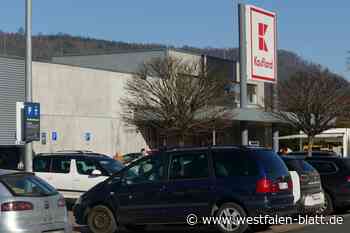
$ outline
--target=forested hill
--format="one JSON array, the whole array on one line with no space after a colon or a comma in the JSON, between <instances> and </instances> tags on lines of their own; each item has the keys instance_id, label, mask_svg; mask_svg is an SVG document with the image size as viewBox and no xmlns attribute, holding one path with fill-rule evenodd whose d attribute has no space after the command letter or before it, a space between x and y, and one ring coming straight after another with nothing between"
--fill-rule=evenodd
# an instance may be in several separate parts
<instances>
[{"instance_id":1,"label":"forested hill","mask_svg":"<svg viewBox=\"0 0 350 233\"><path fill-rule=\"evenodd\" d=\"M162 45L163 44L129 43L116 41L112 41L90 38L73 36L63 33L59 33L55 35L45 35L41 34L33 36L33 56L34 60L49 60L54 56L60 56L72 54L78 54L105 53L110 53L114 51L123 51L139 49L164 48L168 46ZM25 37L23 29L19 29L17 33L12 33L0 32L0 54L14 56L24 57L25 53ZM289 76L298 70L303 69L307 69L310 65L294 53L286 50L280 50L278 54L279 56L278 64L279 68L279 77L283 79ZM185 46L180 49L198 52L218 57L230 59L238 59L238 49L208 48L196 48L188 46Z\"/></svg>"}]
</instances>

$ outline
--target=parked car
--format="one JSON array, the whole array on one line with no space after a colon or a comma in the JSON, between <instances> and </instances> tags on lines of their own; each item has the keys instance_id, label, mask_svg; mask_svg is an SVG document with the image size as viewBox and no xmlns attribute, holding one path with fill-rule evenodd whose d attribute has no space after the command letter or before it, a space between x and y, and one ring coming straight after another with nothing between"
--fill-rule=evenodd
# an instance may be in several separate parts
<instances>
[{"instance_id":1,"label":"parked car","mask_svg":"<svg viewBox=\"0 0 350 233\"><path fill-rule=\"evenodd\" d=\"M184 223L188 214L195 214L198 218L208 216L231 217L258 216L272 214L285 215L295 213L293 199L291 179L286 166L278 155L272 151L266 149L234 146L218 147L207 148L192 148L167 150L138 160L110 178L96 186L81 196L74 207L74 214L78 224L87 224L93 233L113 233L120 224L127 228L140 230L150 224L169 224ZM224 232L242 233L250 226L246 225L217 224L218 229Z\"/></svg>"},{"instance_id":2,"label":"parked car","mask_svg":"<svg viewBox=\"0 0 350 233\"><path fill-rule=\"evenodd\" d=\"M33 165L33 169L36 175L40 177L49 183L62 193L66 199L77 199L80 195L99 183L103 181L115 173L121 170L124 166L118 161L114 160L108 156L91 152L77 151L70 151L72 152L64 151L66 152L61 152L46 154L40 154L34 158Z\"/></svg>"},{"instance_id":3,"label":"parked car","mask_svg":"<svg viewBox=\"0 0 350 233\"><path fill-rule=\"evenodd\" d=\"M325 204L325 199L321 183L321 179L319 174L316 169L302 158L294 156L281 156L281 157L287 166L290 171L294 171L298 173L299 179L299 184L293 185L293 189L299 189L300 195L300 199L296 203L298 212L303 213L317 213L321 211Z\"/></svg>"},{"instance_id":4,"label":"parked car","mask_svg":"<svg viewBox=\"0 0 350 233\"><path fill-rule=\"evenodd\" d=\"M62 195L57 192L54 188L41 179L30 173L5 170L0 170L0 233L19 233L50 232L65 233L72 232L72 228L68 220L67 210L65 205L65 201Z\"/></svg>"},{"instance_id":5,"label":"parked car","mask_svg":"<svg viewBox=\"0 0 350 233\"><path fill-rule=\"evenodd\" d=\"M328 214L332 214L335 210L345 210L350 208L350 159L332 155L321 155L314 151L312 157L307 157L305 152L305 157L306 161L310 163L320 174L323 188L325 192L325 200L326 204L324 213Z\"/></svg>"}]
</instances>

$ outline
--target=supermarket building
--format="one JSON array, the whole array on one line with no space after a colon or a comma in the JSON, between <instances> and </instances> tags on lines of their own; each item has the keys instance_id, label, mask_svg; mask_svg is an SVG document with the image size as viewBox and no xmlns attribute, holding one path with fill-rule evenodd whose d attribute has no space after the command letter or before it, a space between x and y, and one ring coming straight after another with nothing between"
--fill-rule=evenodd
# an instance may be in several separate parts
<instances>
[{"instance_id":1,"label":"supermarket building","mask_svg":"<svg viewBox=\"0 0 350 233\"><path fill-rule=\"evenodd\" d=\"M112 156L117 152L124 154L138 151L142 148L155 148L161 146L164 141L159 135L156 129L148 129L143 133L134 127L128 126L121 120L121 112L120 99L127 94L124 89L127 80L132 79L142 64L153 58L169 56L180 57L183 61L196 62L204 62L208 66L218 66L226 71L227 78L231 80L231 89L235 92L239 92L239 74L236 63L232 61L189 52L172 49L158 49L106 54L96 54L81 56L73 56L55 57L49 62L33 62L33 101L41 103L41 140L34 143L34 153L53 152L60 150L90 150L107 154ZM272 148L272 131L278 120L274 119L266 110L266 102L271 96L271 85L267 83L248 81L248 107L244 109L239 109L239 93L232 101L232 110L235 114L232 120L232 126L222 131L216 132L216 144L241 144L241 133L240 128L242 123L248 124L250 142ZM24 60L19 58L0 57L0 156L10 157L14 154L21 154L24 147L16 142L16 102L24 101L25 81ZM187 144L200 145L211 143L210 139L211 135L200 135L197 137L188 139ZM169 141L170 145L176 143Z\"/></svg>"}]
</instances>

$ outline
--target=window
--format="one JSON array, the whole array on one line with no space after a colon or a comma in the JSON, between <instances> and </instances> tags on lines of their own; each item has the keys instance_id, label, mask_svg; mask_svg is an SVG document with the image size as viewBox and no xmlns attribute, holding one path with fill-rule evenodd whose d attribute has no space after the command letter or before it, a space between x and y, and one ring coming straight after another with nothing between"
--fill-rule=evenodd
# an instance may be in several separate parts
<instances>
[{"instance_id":1,"label":"window","mask_svg":"<svg viewBox=\"0 0 350 233\"><path fill-rule=\"evenodd\" d=\"M50 172L50 163L51 159L46 157L37 157L39 158L35 158L33 164L33 168L35 172Z\"/></svg>"},{"instance_id":2,"label":"window","mask_svg":"<svg viewBox=\"0 0 350 233\"><path fill-rule=\"evenodd\" d=\"M290 171L307 172L314 172L315 170L309 163L301 159L285 159L284 161Z\"/></svg>"},{"instance_id":3,"label":"window","mask_svg":"<svg viewBox=\"0 0 350 233\"><path fill-rule=\"evenodd\" d=\"M317 170L318 170L319 173L324 174L334 173L337 172L338 168L337 167L334 163L330 162L307 161Z\"/></svg>"},{"instance_id":4,"label":"window","mask_svg":"<svg viewBox=\"0 0 350 233\"><path fill-rule=\"evenodd\" d=\"M199 153L193 153L176 155L172 156L171 162L170 165L170 179L176 180L177 179L193 179L204 178L209 177L208 160L208 156L203 152Z\"/></svg>"},{"instance_id":5,"label":"window","mask_svg":"<svg viewBox=\"0 0 350 233\"><path fill-rule=\"evenodd\" d=\"M283 176L287 176L289 175L287 166L285 164L281 158L274 152L270 150L258 150L250 152L254 155L256 159L260 160L264 167L264 169L268 177L275 178Z\"/></svg>"},{"instance_id":6,"label":"window","mask_svg":"<svg viewBox=\"0 0 350 233\"><path fill-rule=\"evenodd\" d=\"M154 158L147 158L147 159L139 161L133 166L127 170L124 176L124 178L128 184L138 184L143 183L154 182L158 181L162 179L164 175L164 167L162 163L158 159Z\"/></svg>"},{"instance_id":7,"label":"window","mask_svg":"<svg viewBox=\"0 0 350 233\"><path fill-rule=\"evenodd\" d=\"M258 168L256 162L247 155L241 154L240 152L236 152L231 150L221 150L219 151L213 151L213 155L215 174L218 178L234 176L258 176Z\"/></svg>"},{"instance_id":8,"label":"window","mask_svg":"<svg viewBox=\"0 0 350 233\"><path fill-rule=\"evenodd\" d=\"M78 173L82 175L90 175L93 171L97 169L96 164L91 160L78 159L77 161L76 159L76 165Z\"/></svg>"},{"instance_id":9,"label":"window","mask_svg":"<svg viewBox=\"0 0 350 233\"><path fill-rule=\"evenodd\" d=\"M57 194L57 191L52 187L48 184L39 178L32 175L29 175L26 174L22 175L14 175L6 176L1 180L4 182L11 192L18 196L44 196L53 195Z\"/></svg>"},{"instance_id":10,"label":"window","mask_svg":"<svg viewBox=\"0 0 350 233\"><path fill-rule=\"evenodd\" d=\"M66 158L53 158L52 161L52 165L51 172L56 173L68 173L70 172L70 168L71 160Z\"/></svg>"},{"instance_id":11,"label":"window","mask_svg":"<svg viewBox=\"0 0 350 233\"><path fill-rule=\"evenodd\" d=\"M247 86L247 90L248 100L249 104L257 104L257 85L252 84L248 84Z\"/></svg>"}]
</instances>

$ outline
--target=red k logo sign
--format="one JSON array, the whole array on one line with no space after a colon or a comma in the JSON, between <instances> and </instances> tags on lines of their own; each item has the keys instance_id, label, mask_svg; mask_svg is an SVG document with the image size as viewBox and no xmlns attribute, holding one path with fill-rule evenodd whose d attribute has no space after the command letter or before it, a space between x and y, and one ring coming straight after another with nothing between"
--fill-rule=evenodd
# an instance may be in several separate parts
<instances>
[{"instance_id":1,"label":"red k logo sign","mask_svg":"<svg viewBox=\"0 0 350 233\"><path fill-rule=\"evenodd\" d=\"M265 35L268 27L269 26L263 23L258 23L258 34L259 46L259 50L265 51L266 52L268 51L265 39Z\"/></svg>"}]
</instances>

